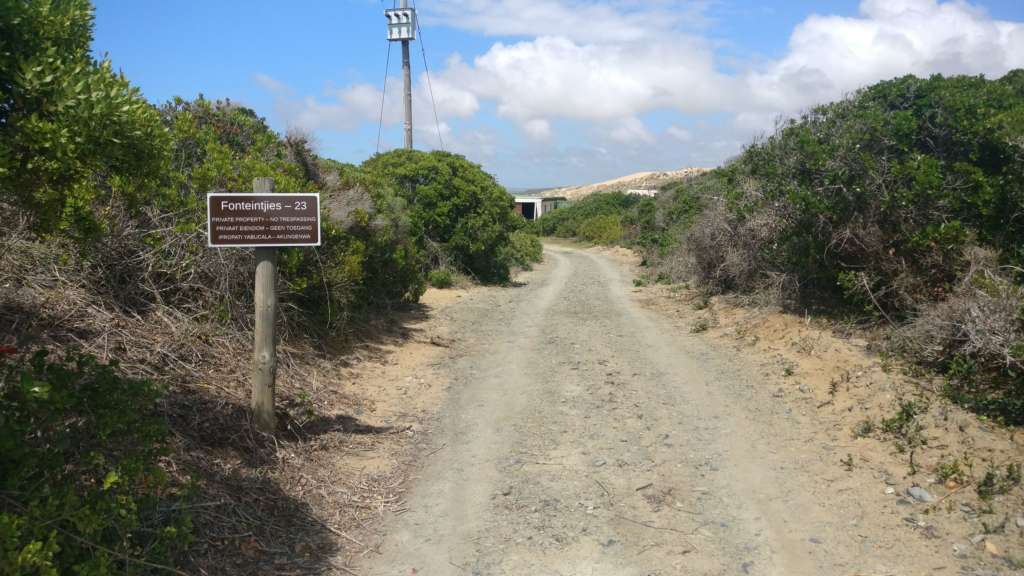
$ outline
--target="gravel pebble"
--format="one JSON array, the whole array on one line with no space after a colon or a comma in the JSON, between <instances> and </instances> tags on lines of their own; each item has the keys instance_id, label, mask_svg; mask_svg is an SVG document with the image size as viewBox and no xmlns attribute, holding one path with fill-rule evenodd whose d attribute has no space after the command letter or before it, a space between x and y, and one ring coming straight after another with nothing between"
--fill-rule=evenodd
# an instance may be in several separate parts
<instances>
[{"instance_id":1,"label":"gravel pebble","mask_svg":"<svg viewBox=\"0 0 1024 576\"><path fill-rule=\"evenodd\" d=\"M919 502L929 503L935 500L933 496L926 490L918 486L909 487L906 492L908 496Z\"/></svg>"}]
</instances>

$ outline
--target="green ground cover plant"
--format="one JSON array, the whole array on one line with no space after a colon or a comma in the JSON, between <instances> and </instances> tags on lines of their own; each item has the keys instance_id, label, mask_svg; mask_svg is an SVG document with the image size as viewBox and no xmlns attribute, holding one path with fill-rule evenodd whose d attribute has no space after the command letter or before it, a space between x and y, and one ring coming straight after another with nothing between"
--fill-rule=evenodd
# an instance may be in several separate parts
<instances>
[{"instance_id":1,"label":"green ground cover plant","mask_svg":"<svg viewBox=\"0 0 1024 576\"><path fill-rule=\"evenodd\" d=\"M174 506L184 498L187 487L171 481L158 460L167 455L168 429L156 406L163 390L149 382L118 376L116 365L101 364L87 355L54 360L41 351L29 357L0 356L0 444L4 465L0 467L0 575L53 575L70 573L94 575L151 573L154 564L173 563L173 554L189 544L191 529L189 517Z\"/></svg>"}]
</instances>

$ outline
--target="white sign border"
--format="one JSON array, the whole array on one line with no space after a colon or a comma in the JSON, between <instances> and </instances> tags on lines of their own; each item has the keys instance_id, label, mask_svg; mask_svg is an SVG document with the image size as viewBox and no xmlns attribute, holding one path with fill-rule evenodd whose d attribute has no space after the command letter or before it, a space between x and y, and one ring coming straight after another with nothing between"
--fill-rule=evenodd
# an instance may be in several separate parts
<instances>
[{"instance_id":1,"label":"white sign border","mask_svg":"<svg viewBox=\"0 0 1024 576\"><path fill-rule=\"evenodd\" d=\"M279 248L302 247L317 247L322 246L323 235L320 196L320 192L310 193L296 193L280 192L262 193L220 192L207 192L206 204L207 212L206 232L207 238L207 248L221 249L244 248ZM315 197L317 201L317 211L318 243L272 244L244 244L216 245L212 244L210 207L211 197L216 196L232 196L252 198L259 196L278 196L283 195L293 197Z\"/></svg>"}]
</instances>

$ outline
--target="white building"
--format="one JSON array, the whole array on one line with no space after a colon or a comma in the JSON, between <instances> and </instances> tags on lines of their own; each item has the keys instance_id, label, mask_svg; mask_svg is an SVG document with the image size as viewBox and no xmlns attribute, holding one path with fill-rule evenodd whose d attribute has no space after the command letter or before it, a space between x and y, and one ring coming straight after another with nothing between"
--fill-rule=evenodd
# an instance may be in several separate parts
<instances>
[{"instance_id":1,"label":"white building","mask_svg":"<svg viewBox=\"0 0 1024 576\"><path fill-rule=\"evenodd\" d=\"M547 197L547 198L527 196L514 196L516 212L531 221L539 219L543 215L568 204L568 200L563 197Z\"/></svg>"}]
</instances>

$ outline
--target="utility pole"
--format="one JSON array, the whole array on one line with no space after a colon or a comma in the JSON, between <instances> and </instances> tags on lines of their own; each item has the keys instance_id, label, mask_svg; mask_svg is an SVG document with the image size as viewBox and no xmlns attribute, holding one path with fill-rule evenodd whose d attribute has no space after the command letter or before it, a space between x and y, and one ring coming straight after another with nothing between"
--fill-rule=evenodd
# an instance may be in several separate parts
<instances>
[{"instance_id":1,"label":"utility pole","mask_svg":"<svg viewBox=\"0 0 1024 576\"><path fill-rule=\"evenodd\" d=\"M404 84L404 117L405 149L413 149L412 104L412 88L410 54L410 41L415 40L416 28L416 10L408 7L408 0L401 0L400 8L385 10L385 15L388 21L388 41L401 41L402 47L403 80Z\"/></svg>"},{"instance_id":2,"label":"utility pole","mask_svg":"<svg viewBox=\"0 0 1024 576\"><path fill-rule=\"evenodd\" d=\"M412 117L412 94L411 75L410 52L410 40L402 40L402 47L403 76L404 86L404 118L405 140L405 148L411 150L413 146ZM408 0L401 0L401 8L408 9Z\"/></svg>"}]
</instances>

